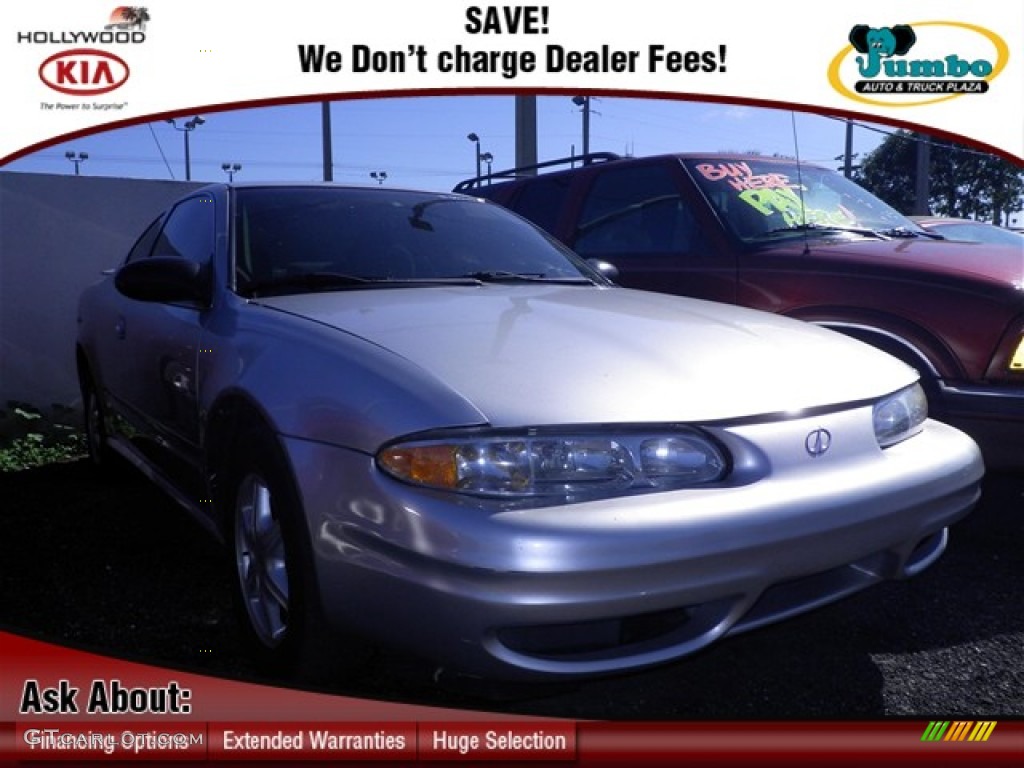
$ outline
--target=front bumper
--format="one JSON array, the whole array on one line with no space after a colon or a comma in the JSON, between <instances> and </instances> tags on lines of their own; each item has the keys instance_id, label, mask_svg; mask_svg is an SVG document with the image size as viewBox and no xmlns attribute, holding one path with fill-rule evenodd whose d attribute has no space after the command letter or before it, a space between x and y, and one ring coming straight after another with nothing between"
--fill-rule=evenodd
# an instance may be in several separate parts
<instances>
[{"instance_id":1,"label":"front bumper","mask_svg":"<svg viewBox=\"0 0 1024 768\"><path fill-rule=\"evenodd\" d=\"M864 458L855 450L824 459L767 460L775 443L788 443L820 425L820 418L724 429L724 438L763 447L768 474L736 487L669 492L529 510L487 509L472 500L428 493L397 483L375 471L371 457L331 446L292 439L285 440L304 500L325 616L334 624L392 644L463 672L504 679L598 675L660 663L691 653L725 635L785 618L848 595L881 580L912 576L932 563L946 546L946 527L967 514L977 500L984 465L972 440L944 424L928 421L922 435ZM827 427L838 435L843 425L830 423ZM851 417L833 414L834 423Z\"/></svg>"},{"instance_id":2,"label":"front bumper","mask_svg":"<svg viewBox=\"0 0 1024 768\"><path fill-rule=\"evenodd\" d=\"M940 388L942 420L971 435L979 445L985 458L986 466L990 469L1013 470L1024 470L1024 387L953 386L946 383Z\"/></svg>"}]
</instances>

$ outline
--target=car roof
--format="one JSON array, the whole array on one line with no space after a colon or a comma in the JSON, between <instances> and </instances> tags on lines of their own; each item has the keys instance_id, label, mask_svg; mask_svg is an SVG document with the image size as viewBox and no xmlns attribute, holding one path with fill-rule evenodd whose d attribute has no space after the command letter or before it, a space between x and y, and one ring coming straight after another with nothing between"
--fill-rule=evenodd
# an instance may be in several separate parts
<instances>
[{"instance_id":1,"label":"car roof","mask_svg":"<svg viewBox=\"0 0 1024 768\"><path fill-rule=\"evenodd\" d=\"M603 152L572 156L496 171L492 173L462 180L454 188L455 192L473 194L475 190L483 189L487 186L497 186L526 184L538 178L578 173L588 168L642 162L655 162L695 160L705 160L735 163L755 161L793 166L798 164L810 168L826 168L819 164L800 161L796 158L719 151L715 152L686 152L664 153L637 157L631 156L621 156L615 153ZM539 174L543 169L551 169ZM535 173L526 174L527 170Z\"/></svg>"},{"instance_id":2,"label":"car roof","mask_svg":"<svg viewBox=\"0 0 1024 768\"><path fill-rule=\"evenodd\" d=\"M374 183L349 183L314 181L282 181L278 180L258 181L247 180L235 182L213 182L196 189L195 191L211 190L254 189L266 188L287 189L328 189L389 192L407 192L446 197L457 196L453 193L449 192L391 185L385 186Z\"/></svg>"},{"instance_id":3,"label":"car roof","mask_svg":"<svg viewBox=\"0 0 1024 768\"><path fill-rule=\"evenodd\" d=\"M241 182L214 182L195 189L182 196L179 200L202 194L218 195L231 194L238 191L263 189L270 190L330 190L378 194L391 194L410 195L436 199L453 199L480 200L480 197L458 191L440 191L390 185L327 182L309 181L250 181Z\"/></svg>"}]
</instances>

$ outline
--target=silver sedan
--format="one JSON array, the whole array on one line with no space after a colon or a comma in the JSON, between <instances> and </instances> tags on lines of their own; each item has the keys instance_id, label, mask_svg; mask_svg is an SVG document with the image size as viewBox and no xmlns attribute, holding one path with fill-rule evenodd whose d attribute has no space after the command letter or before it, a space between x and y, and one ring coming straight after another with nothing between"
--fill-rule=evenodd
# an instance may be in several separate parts
<instances>
[{"instance_id":1,"label":"silver sedan","mask_svg":"<svg viewBox=\"0 0 1024 768\"><path fill-rule=\"evenodd\" d=\"M76 350L92 458L107 470L129 462L166 490L227 546L240 614L253 651L269 663L316 672L353 665L368 641L388 643L463 673L506 679L591 676L651 665L684 656L720 638L820 606L885 579L911 577L935 562L946 546L948 526L967 514L978 497L983 464L971 439L931 419L914 370L864 345L808 324L731 306L621 289L528 223L489 203L458 195L319 185L217 185L195 192L164 213L144 232L115 272L82 294Z\"/></svg>"}]
</instances>

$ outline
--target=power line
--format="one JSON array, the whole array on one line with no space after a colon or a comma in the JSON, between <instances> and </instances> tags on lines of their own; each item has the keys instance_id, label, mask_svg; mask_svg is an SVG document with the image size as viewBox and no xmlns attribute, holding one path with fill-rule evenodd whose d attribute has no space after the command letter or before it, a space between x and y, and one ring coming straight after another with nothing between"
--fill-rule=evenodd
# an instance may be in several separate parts
<instances>
[{"instance_id":1,"label":"power line","mask_svg":"<svg viewBox=\"0 0 1024 768\"><path fill-rule=\"evenodd\" d=\"M153 127L153 123L147 123L152 136L165 165L172 180L176 180L172 169L168 161Z\"/></svg>"},{"instance_id":2,"label":"power line","mask_svg":"<svg viewBox=\"0 0 1024 768\"><path fill-rule=\"evenodd\" d=\"M952 141L948 143L940 143L927 134L914 132L904 129L887 130L876 126L851 120L852 125L887 136L910 142L923 143L946 150L955 151L982 157L992 157L992 153L973 149ZM846 122L846 118L830 116L824 116L829 119L837 121Z\"/></svg>"},{"instance_id":3,"label":"power line","mask_svg":"<svg viewBox=\"0 0 1024 768\"><path fill-rule=\"evenodd\" d=\"M310 169L322 167L320 161L284 160L249 160L247 167L253 167ZM147 156L127 154L103 154L102 163L109 165L137 165L159 163L156 159ZM410 166L394 166L405 175L464 176L461 171L449 168ZM336 171L362 176L366 170L378 170L379 164L334 163ZM60 150L42 150L36 153L36 158L59 160L65 156ZM200 156L193 159L196 165L210 164L221 165L210 158ZM170 171L166 157L161 150L164 165ZM173 171L170 178L174 178Z\"/></svg>"}]
</instances>

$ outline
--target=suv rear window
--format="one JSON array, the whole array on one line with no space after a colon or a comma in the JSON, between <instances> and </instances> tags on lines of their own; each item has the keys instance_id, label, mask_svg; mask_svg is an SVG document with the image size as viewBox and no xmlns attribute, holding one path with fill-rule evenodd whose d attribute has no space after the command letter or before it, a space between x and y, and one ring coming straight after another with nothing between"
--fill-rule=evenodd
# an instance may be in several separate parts
<instances>
[{"instance_id":1,"label":"suv rear window","mask_svg":"<svg viewBox=\"0 0 1024 768\"><path fill-rule=\"evenodd\" d=\"M555 233L559 215L565 203L569 187L569 178L564 176L553 176L539 178L524 186L510 207L516 212L533 222L551 234Z\"/></svg>"},{"instance_id":2,"label":"suv rear window","mask_svg":"<svg viewBox=\"0 0 1024 768\"><path fill-rule=\"evenodd\" d=\"M582 256L612 256L691 251L699 235L692 212L682 197L668 167L661 163L602 169L586 197L573 247Z\"/></svg>"}]
</instances>

